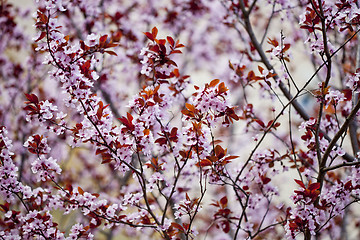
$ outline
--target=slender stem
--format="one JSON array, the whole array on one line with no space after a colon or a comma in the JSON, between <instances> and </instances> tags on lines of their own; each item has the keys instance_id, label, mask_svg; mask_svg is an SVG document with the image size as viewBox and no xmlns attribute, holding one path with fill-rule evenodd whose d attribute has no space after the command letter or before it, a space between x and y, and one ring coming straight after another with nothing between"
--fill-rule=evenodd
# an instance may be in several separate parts
<instances>
[{"instance_id":1,"label":"slender stem","mask_svg":"<svg viewBox=\"0 0 360 240\"><path fill-rule=\"evenodd\" d=\"M335 135L329 144L320 162L319 170L319 174L317 180L317 182L321 184L320 185L319 191L321 191L321 190L326 172L331 168L326 169L326 163L329 156L340 137L345 133L351 121L355 115L356 115L360 108L360 101L358 101L356 105L351 112L339 130Z\"/></svg>"},{"instance_id":2,"label":"slender stem","mask_svg":"<svg viewBox=\"0 0 360 240\"><path fill-rule=\"evenodd\" d=\"M313 74L306 82L302 88L293 96L291 94L283 82L279 81L279 87L285 96L289 101L283 108L275 119L274 118L274 124L283 113L286 107L287 107L291 104L295 109L300 116L305 120L309 120L309 116L303 108L297 101L298 96L300 95L315 77L322 68L326 65L329 60L333 57L352 39L359 33L360 29L359 29L350 37L336 50L329 56L329 58L320 65ZM245 30L246 30L249 36L254 47L257 51L260 56L263 63L264 63L268 70L272 70L275 74L274 79L276 81L278 80L278 76L275 71L273 67L270 63L256 37L253 31L250 21L249 16L247 12L243 1L239 1L239 2L243 16ZM251 152L249 157L244 166L239 173L236 178L235 183L239 179L242 173L249 162L253 155L264 139L266 134L270 131L265 131L263 135ZM352 161L355 159L347 153L342 157L348 161ZM330 141L331 139L327 134L320 129L319 133L322 133L325 138Z\"/></svg>"},{"instance_id":3,"label":"slender stem","mask_svg":"<svg viewBox=\"0 0 360 240\"><path fill-rule=\"evenodd\" d=\"M358 127L356 121L353 119L352 119L349 126L349 133L352 147L353 153L356 156L359 151L359 143L357 135L357 131ZM357 39L358 44L357 45L356 64L356 71L360 66L360 38ZM358 92L354 92L352 101L354 106L356 102L358 102L359 97L359 93Z\"/></svg>"}]
</instances>

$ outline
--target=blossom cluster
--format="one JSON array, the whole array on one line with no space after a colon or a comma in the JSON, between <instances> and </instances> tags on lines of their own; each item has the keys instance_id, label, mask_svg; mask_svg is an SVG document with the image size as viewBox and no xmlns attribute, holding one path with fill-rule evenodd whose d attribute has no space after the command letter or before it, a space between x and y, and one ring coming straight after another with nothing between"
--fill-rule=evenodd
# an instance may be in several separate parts
<instances>
[{"instance_id":1,"label":"blossom cluster","mask_svg":"<svg viewBox=\"0 0 360 240\"><path fill-rule=\"evenodd\" d=\"M29 11L6 0L1 3L0 20L0 157L0 239L111 239L115 237L151 239L302 239L309 240L313 237L340 239L341 235L358 238L359 213L355 208L360 196L358 123L360 107L358 100L359 58L357 52L360 12L356 0L329 0L307 1L271 0L263 1L225 0L221 1L189 0L126 1L106 0L70 1L38 0ZM33 11L36 31L35 38L24 28ZM297 47L308 42L302 51L304 64L297 62ZM204 75L213 80L201 84ZM282 35L274 38L274 29Z\"/></svg>"}]
</instances>

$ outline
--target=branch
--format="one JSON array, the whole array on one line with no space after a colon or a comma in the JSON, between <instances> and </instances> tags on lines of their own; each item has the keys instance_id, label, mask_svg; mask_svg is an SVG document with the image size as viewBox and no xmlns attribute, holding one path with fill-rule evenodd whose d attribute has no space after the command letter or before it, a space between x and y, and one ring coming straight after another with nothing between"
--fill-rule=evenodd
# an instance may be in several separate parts
<instances>
[{"instance_id":1,"label":"branch","mask_svg":"<svg viewBox=\"0 0 360 240\"><path fill-rule=\"evenodd\" d=\"M279 78L275 70L266 56L263 50L261 45L258 41L255 35L250 22L249 15L245 8L244 1L239 1L240 5L243 16L244 22L244 27L248 34L254 47L257 51L260 56L261 60L264 64L268 70L272 70L275 75L273 78L274 80L279 82L279 87L282 92L289 101L289 103L284 106L280 114L282 114L284 109L291 104L295 109L300 116L305 120L309 120L309 116L302 106L298 103L296 99L300 94L310 83L315 77L320 70L327 64L330 59L334 56L352 39L357 35L360 30L360 28L335 51L331 54L327 60L322 63L310 78L298 92L293 96L291 94L285 85L282 81L278 81ZM350 154L346 153L342 157L348 161L354 161L354 158ZM329 141L332 139L324 132L320 130L319 132L323 134L325 138ZM258 144L252 152L249 158L252 156L259 144ZM261 143L267 133L266 131L259 143ZM236 179L236 181L241 174L240 172ZM275 122L277 118L273 121Z\"/></svg>"},{"instance_id":2,"label":"branch","mask_svg":"<svg viewBox=\"0 0 360 240\"><path fill-rule=\"evenodd\" d=\"M360 165L360 161L356 161L358 162L347 162L340 164L330 167L324 168L323 171L327 172L333 170L343 167L348 166L353 166Z\"/></svg>"},{"instance_id":3,"label":"branch","mask_svg":"<svg viewBox=\"0 0 360 240\"><path fill-rule=\"evenodd\" d=\"M349 129L349 133L352 147L353 153L356 157L357 152L359 152L359 144L357 136L357 131L358 127L356 122L355 120L351 120L350 122ZM356 63L356 68L357 70L360 66L360 40L358 37L357 42L358 42L357 46ZM353 96L353 104L354 104L358 101L359 97L359 93L354 93Z\"/></svg>"},{"instance_id":4,"label":"branch","mask_svg":"<svg viewBox=\"0 0 360 240\"><path fill-rule=\"evenodd\" d=\"M326 162L333 148L336 144L337 141L347 129L351 121L358 111L359 111L360 107L360 101L358 101L356 105L353 109L349 115L346 119L344 123L339 130L335 135L329 144L321 160L320 166L320 170L325 167Z\"/></svg>"},{"instance_id":5,"label":"branch","mask_svg":"<svg viewBox=\"0 0 360 240\"><path fill-rule=\"evenodd\" d=\"M346 119L344 123L336 134L331 141L324 154L320 162L319 169L319 174L317 178L317 182L321 184L320 185L319 191L321 192L322 187L326 172L340 167L339 165L328 168L329 169L325 168L326 164L326 162L333 148L336 144L337 141L347 129L352 119L360 109L360 101L358 101L358 102L349 115ZM317 203L319 200L319 198L317 198ZM353 162L355 161L351 161L349 162Z\"/></svg>"}]
</instances>

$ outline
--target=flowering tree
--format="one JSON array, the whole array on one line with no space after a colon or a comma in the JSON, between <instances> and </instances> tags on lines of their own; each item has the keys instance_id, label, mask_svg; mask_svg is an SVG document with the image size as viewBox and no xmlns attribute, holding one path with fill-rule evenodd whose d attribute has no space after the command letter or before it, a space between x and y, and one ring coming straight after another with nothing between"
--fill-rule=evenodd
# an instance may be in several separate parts
<instances>
[{"instance_id":1,"label":"flowering tree","mask_svg":"<svg viewBox=\"0 0 360 240\"><path fill-rule=\"evenodd\" d=\"M170 1L120 0L38 0L30 9L2 0L0 7L0 92L0 196L0 239L120 239L124 237L150 239L359 239L360 212L358 205L360 194L360 162L358 125L360 68L359 30L360 12L357 0L267 0L174 0ZM211 76L205 83L198 81L200 77ZM29 22L34 23L34 32L29 31Z\"/></svg>"}]
</instances>

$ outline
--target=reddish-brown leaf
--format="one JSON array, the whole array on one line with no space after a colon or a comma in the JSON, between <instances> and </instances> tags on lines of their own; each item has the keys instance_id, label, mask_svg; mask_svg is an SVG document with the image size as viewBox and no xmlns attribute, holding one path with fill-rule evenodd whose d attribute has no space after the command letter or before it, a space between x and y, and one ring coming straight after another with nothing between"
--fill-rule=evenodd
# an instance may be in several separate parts
<instances>
[{"instance_id":1,"label":"reddish-brown leaf","mask_svg":"<svg viewBox=\"0 0 360 240\"><path fill-rule=\"evenodd\" d=\"M228 87L227 89L224 82L221 82L218 87L218 90L219 94L226 93L224 92L228 91Z\"/></svg>"},{"instance_id":2,"label":"reddish-brown leaf","mask_svg":"<svg viewBox=\"0 0 360 240\"><path fill-rule=\"evenodd\" d=\"M313 183L309 185L308 189L311 191L318 190L320 187L320 183L316 182L317 183Z\"/></svg>"},{"instance_id":3,"label":"reddish-brown leaf","mask_svg":"<svg viewBox=\"0 0 360 240\"><path fill-rule=\"evenodd\" d=\"M211 81L209 85L209 87L214 87L221 81L219 79L215 79Z\"/></svg>"},{"instance_id":4,"label":"reddish-brown leaf","mask_svg":"<svg viewBox=\"0 0 360 240\"><path fill-rule=\"evenodd\" d=\"M294 179L295 182L303 188L305 189L306 188L304 184L301 180Z\"/></svg>"},{"instance_id":5,"label":"reddish-brown leaf","mask_svg":"<svg viewBox=\"0 0 360 240\"><path fill-rule=\"evenodd\" d=\"M46 32L41 32L40 36L34 41L37 42L44 38L46 36Z\"/></svg>"},{"instance_id":6,"label":"reddish-brown leaf","mask_svg":"<svg viewBox=\"0 0 360 240\"><path fill-rule=\"evenodd\" d=\"M258 123L262 128L265 128L265 125L263 121L259 119L255 119L254 121Z\"/></svg>"},{"instance_id":7,"label":"reddish-brown leaf","mask_svg":"<svg viewBox=\"0 0 360 240\"><path fill-rule=\"evenodd\" d=\"M107 151L107 149L96 149L96 155L98 155L103 153Z\"/></svg>"},{"instance_id":8,"label":"reddish-brown leaf","mask_svg":"<svg viewBox=\"0 0 360 240\"><path fill-rule=\"evenodd\" d=\"M264 70L265 69L260 66L258 66L258 69L261 74L262 74Z\"/></svg>"},{"instance_id":9,"label":"reddish-brown leaf","mask_svg":"<svg viewBox=\"0 0 360 240\"><path fill-rule=\"evenodd\" d=\"M184 232L184 229L180 224L173 222L172 221L171 226L177 229L182 232Z\"/></svg>"},{"instance_id":10,"label":"reddish-brown leaf","mask_svg":"<svg viewBox=\"0 0 360 240\"><path fill-rule=\"evenodd\" d=\"M223 158L226 154L226 148L225 150L219 145L218 144L215 148L215 154L219 159Z\"/></svg>"},{"instance_id":11,"label":"reddish-brown leaf","mask_svg":"<svg viewBox=\"0 0 360 240\"><path fill-rule=\"evenodd\" d=\"M212 165L212 162L211 161L207 159L204 159L202 160L197 163L196 162L196 166L201 167L199 166L203 167L210 166Z\"/></svg>"},{"instance_id":12,"label":"reddish-brown leaf","mask_svg":"<svg viewBox=\"0 0 360 240\"><path fill-rule=\"evenodd\" d=\"M84 190L80 187L78 187L78 191L82 196L84 194Z\"/></svg>"},{"instance_id":13,"label":"reddish-brown leaf","mask_svg":"<svg viewBox=\"0 0 360 240\"><path fill-rule=\"evenodd\" d=\"M26 98L28 99L30 103L34 103L35 104L39 103L38 97L34 94L27 94L25 93Z\"/></svg>"},{"instance_id":14,"label":"reddish-brown leaf","mask_svg":"<svg viewBox=\"0 0 360 240\"><path fill-rule=\"evenodd\" d=\"M104 52L114 56L118 56L117 55L114 51L106 51Z\"/></svg>"},{"instance_id":15,"label":"reddish-brown leaf","mask_svg":"<svg viewBox=\"0 0 360 240\"><path fill-rule=\"evenodd\" d=\"M104 45L108 37L108 35L104 35L99 38L99 43L100 45Z\"/></svg>"},{"instance_id":16,"label":"reddish-brown leaf","mask_svg":"<svg viewBox=\"0 0 360 240\"><path fill-rule=\"evenodd\" d=\"M224 196L224 197L220 199L220 203L222 208L228 207L227 206L228 201L227 196Z\"/></svg>"},{"instance_id":17,"label":"reddish-brown leaf","mask_svg":"<svg viewBox=\"0 0 360 240\"><path fill-rule=\"evenodd\" d=\"M173 46L175 45L175 42L171 36L167 36L167 40L170 45Z\"/></svg>"},{"instance_id":18,"label":"reddish-brown leaf","mask_svg":"<svg viewBox=\"0 0 360 240\"><path fill-rule=\"evenodd\" d=\"M158 29L155 27L153 27L152 31L152 35L154 39L155 39L158 33Z\"/></svg>"}]
</instances>

